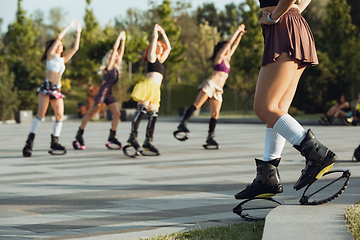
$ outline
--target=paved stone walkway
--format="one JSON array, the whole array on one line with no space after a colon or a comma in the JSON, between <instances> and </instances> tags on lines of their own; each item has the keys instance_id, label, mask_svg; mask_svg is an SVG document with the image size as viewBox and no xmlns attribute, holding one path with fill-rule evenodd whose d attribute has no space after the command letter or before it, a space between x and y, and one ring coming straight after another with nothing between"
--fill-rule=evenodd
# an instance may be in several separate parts
<instances>
[{"instance_id":1,"label":"paved stone walkway","mask_svg":"<svg viewBox=\"0 0 360 240\"><path fill-rule=\"evenodd\" d=\"M136 239L203 227L233 224L244 221L231 210L240 202L232 196L246 186L255 176L254 157L262 157L265 124L247 124L219 123L216 129L216 139L222 147L218 150L204 150L201 145L205 143L208 128L207 123L190 122L190 139L185 142L180 142L173 138L172 134L178 123L160 117L156 126L154 144L161 152L161 156L131 158L125 157L121 151L106 149L105 145L109 132L110 122L90 122L86 128L84 136L87 149L83 151L74 151L71 145L80 122L70 119L64 122L60 143L67 147L68 153L63 156L52 156L48 154L53 122L47 121L42 123L35 139L34 149L32 158L24 158L21 153L31 124L0 124L0 239ZM350 169L353 175L348 190L337 200L321 206L301 206L297 203L302 193L294 191L292 187L304 165L304 159L287 143L284 150L280 167L280 172L285 191L277 197L286 204L277 208L270 213L265 228L264 239L290 239L278 237L282 226L287 226L285 233L300 233L308 223L315 224L309 220L317 212L308 209L325 210L327 218L322 220L323 226L338 233L335 239L351 239L341 215L345 207L360 199L359 183L360 163L351 161L353 150L359 143L359 127L334 126L330 127L312 126L314 133L340 157L334 168ZM120 122L117 133L118 139L124 144L129 134L130 122ZM140 124L139 143L144 140L146 121ZM309 210L307 217L301 218L301 213L305 214L304 209ZM291 239L305 239L300 236Z\"/></svg>"}]
</instances>

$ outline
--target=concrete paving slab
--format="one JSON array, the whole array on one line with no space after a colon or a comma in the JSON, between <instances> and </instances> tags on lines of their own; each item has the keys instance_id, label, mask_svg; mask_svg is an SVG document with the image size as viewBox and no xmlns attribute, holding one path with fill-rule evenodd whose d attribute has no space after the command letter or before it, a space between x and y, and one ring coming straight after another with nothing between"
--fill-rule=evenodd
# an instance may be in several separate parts
<instances>
[{"instance_id":1,"label":"concrete paving slab","mask_svg":"<svg viewBox=\"0 0 360 240\"><path fill-rule=\"evenodd\" d=\"M0 239L137 239L202 227L232 224L245 221L232 212L232 208L240 203L232 196L244 188L255 176L255 157L262 158L265 132L265 125L258 121L253 124L245 123L235 119L219 120L216 130L216 139L220 145L220 149L213 151L201 148L207 138L208 119L193 119L188 125L191 131L189 141L180 142L173 138L172 133L178 125L179 118L159 117L155 133L154 144L160 150L161 156L131 158L125 157L121 151L105 149L110 125L108 121L88 122L84 136L87 149L83 151L74 151L71 144L81 121L69 118L64 123L60 141L69 150L65 156L51 156L46 152L49 148L53 122L49 121L42 122L35 139L33 156L29 158L22 157L22 150L31 124L0 124ZM350 169L353 174L348 188L343 195L334 201L321 206L300 206L298 202L303 192L293 190L292 186L299 176L305 161L296 150L287 143L283 152L282 161L279 168L285 192L277 196L284 204L269 213L266 220L263 239L304 239L350 239L342 214L346 207L360 199L360 163L351 161L352 154L359 142L357 127L335 126L325 127L316 125L309 126L324 144L336 152L340 159L333 168ZM129 135L130 122L120 122L117 133L119 139L124 145ZM144 141L146 121L142 121L139 131L139 142ZM321 231L314 226L321 223Z\"/></svg>"}]
</instances>

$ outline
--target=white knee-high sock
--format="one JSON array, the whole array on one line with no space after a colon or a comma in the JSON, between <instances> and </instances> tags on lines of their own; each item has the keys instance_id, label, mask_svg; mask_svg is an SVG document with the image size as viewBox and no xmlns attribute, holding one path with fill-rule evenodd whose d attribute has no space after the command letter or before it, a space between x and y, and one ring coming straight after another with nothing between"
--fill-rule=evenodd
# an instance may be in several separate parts
<instances>
[{"instance_id":1,"label":"white knee-high sock","mask_svg":"<svg viewBox=\"0 0 360 240\"><path fill-rule=\"evenodd\" d=\"M286 139L283 137L272 128L266 128L265 143L264 156L263 154L264 160L265 161L270 161L281 157L281 154L285 144Z\"/></svg>"},{"instance_id":2,"label":"white knee-high sock","mask_svg":"<svg viewBox=\"0 0 360 240\"><path fill-rule=\"evenodd\" d=\"M63 121L61 120L55 120L54 126L53 129L53 136L55 137L59 137L62 129Z\"/></svg>"},{"instance_id":3,"label":"white knee-high sock","mask_svg":"<svg viewBox=\"0 0 360 240\"><path fill-rule=\"evenodd\" d=\"M37 134L36 133L39 127L42 120L37 114L32 123L32 125L30 130L30 134L31 133Z\"/></svg>"},{"instance_id":4,"label":"white knee-high sock","mask_svg":"<svg viewBox=\"0 0 360 240\"><path fill-rule=\"evenodd\" d=\"M300 144L305 137L307 132L306 131L295 119L288 114L284 114L286 115L281 116L274 125L273 128L275 131L281 135L293 145L300 145Z\"/></svg>"}]
</instances>

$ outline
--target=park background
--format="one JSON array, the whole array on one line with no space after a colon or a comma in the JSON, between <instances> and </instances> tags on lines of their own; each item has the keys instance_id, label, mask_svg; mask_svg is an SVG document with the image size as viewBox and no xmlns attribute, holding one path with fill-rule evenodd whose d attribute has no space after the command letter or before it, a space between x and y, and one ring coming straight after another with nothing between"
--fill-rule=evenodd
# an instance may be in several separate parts
<instances>
[{"instance_id":1,"label":"park background","mask_svg":"<svg viewBox=\"0 0 360 240\"><path fill-rule=\"evenodd\" d=\"M177 115L179 107L190 106L197 95L197 86L212 73L212 63L208 60L216 43L229 37L241 23L245 23L247 32L243 37L231 61L231 72L224 88L224 103L221 111L226 112L251 114L256 82L260 66L263 48L262 29L258 24L262 15L257 0L235 1L226 5L222 10L218 8L210 1L194 9L190 1L148 1L147 9L129 8L124 16L114 16L113 20L104 26L100 24L94 12L91 0L81 0L86 3L84 9L78 9L78 19L84 23L79 50L67 65L62 80L62 91L67 96L65 100L65 114L76 114L80 103L86 102L89 85L97 86L101 85L101 77L98 73L102 57L112 46L120 31L125 30L127 34L121 77L114 90L114 94L122 108L133 108L137 104L130 99L131 90L136 83L144 79L146 72L146 64L142 62L141 55L148 44L155 23L160 24L166 31L172 46L171 54L165 64L165 71L162 89L160 115ZM315 38L320 65L306 69L300 81L290 113L294 115L323 113L333 103L340 93L345 93L349 101L353 104L360 89L360 37L359 33L360 21L360 2L356 0L317 0L312 2L302 14L309 23ZM50 21L45 21L41 5L35 12L29 13L22 6L22 0L18 0L15 20L3 28L0 15L1 38L0 47L0 120L14 119L14 112L21 110L31 110L36 113L37 109L37 99L36 90L45 77L45 66L40 61L46 41L55 37L68 23L64 22L65 14L61 7L52 8L48 14ZM63 40L66 47L71 48L75 38L75 30L71 29ZM54 114L50 107L47 115Z\"/></svg>"}]
</instances>

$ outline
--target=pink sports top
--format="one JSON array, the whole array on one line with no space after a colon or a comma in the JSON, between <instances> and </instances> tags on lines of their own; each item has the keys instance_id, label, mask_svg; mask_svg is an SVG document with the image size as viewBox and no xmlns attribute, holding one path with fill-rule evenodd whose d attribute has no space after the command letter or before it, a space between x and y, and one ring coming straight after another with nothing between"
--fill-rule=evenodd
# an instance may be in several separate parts
<instances>
[{"instance_id":1,"label":"pink sports top","mask_svg":"<svg viewBox=\"0 0 360 240\"><path fill-rule=\"evenodd\" d=\"M213 66L213 70L218 71L220 71L228 74L230 72L230 68L229 68L225 65L225 61L224 60L219 64L217 64Z\"/></svg>"}]
</instances>

